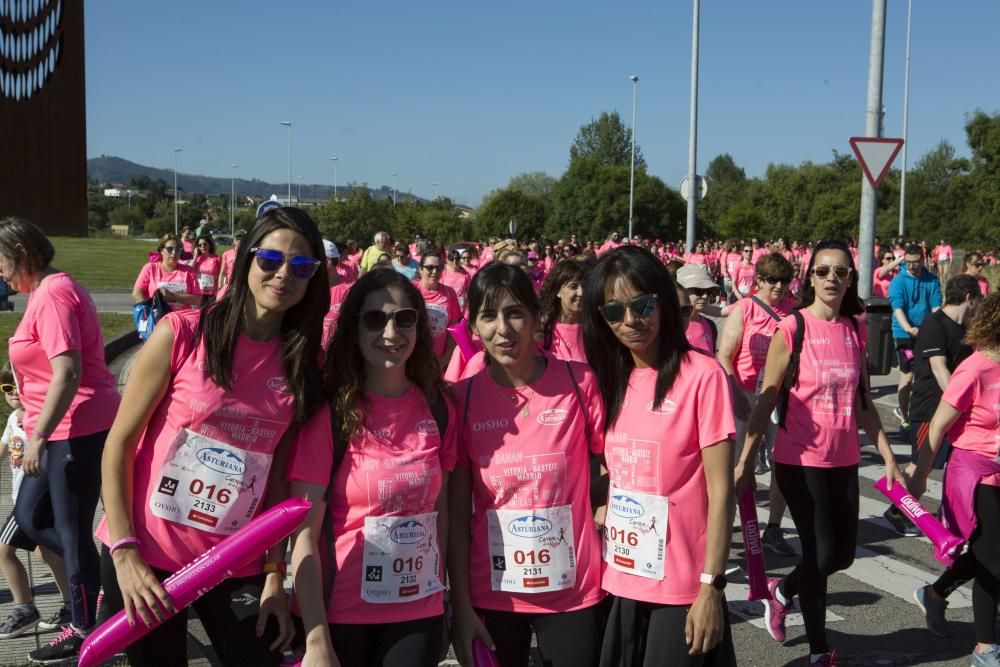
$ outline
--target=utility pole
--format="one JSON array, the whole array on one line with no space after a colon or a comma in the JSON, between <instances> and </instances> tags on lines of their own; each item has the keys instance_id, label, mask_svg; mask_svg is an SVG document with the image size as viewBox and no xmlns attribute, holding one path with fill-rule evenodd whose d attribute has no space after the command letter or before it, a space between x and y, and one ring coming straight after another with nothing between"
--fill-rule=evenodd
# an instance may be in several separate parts
<instances>
[{"instance_id":1,"label":"utility pole","mask_svg":"<svg viewBox=\"0 0 1000 667\"><path fill-rule=\"evenodd\" d=\"M884 56L886 0L872 0L872 9L868 85L866 111L865 137L880 137L884 64ZM865 300L871 296L873 276L874 243L877 205L877 193L866 178L862 175L862 186L858 251L858 284L860 297Z\"/></svg>"},{"instance_id":2,"label":"utility pole","mask_svg":"<svg viewBox=\"0 0 1000 667\"><path fill-rule=\"evenodd\" d=\"M690 116L688 173L689 193L687 201L686 253L692 253L695 245L696 205L700 191L697 180L697 123L698 89L699 35L700 0L693 0L692 47L691 71Z\"/></svg>"}]
</instances>

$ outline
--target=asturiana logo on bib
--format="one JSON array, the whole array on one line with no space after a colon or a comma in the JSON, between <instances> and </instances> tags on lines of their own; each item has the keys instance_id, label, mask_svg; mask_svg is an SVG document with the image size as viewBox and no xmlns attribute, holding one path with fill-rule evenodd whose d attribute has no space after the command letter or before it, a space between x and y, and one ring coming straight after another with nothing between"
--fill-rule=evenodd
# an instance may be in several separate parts
<instances>
[{"instance_id":1,"label":"asturiana logo on bib","mask_svg":"<svg viewBox=\"0 0 1000 667\"><path fill-rule=\"evenodd\" d=\"M620 494L611 497L610 507L612 512L621 517L626 518L636 518L644 515L644 509L641 503L629 496L624 494Z\"/></svg>"},{"instance_id":2,"label":"asturiana logo on bib","mask_svg":"<svg viewBox=\"0 0 1000 667\"><path fill-rule=\"evenodd\" d=\"M670 400L665 399L657 408L654 404L654 402L650 402L646 407L647 412L654 414L668 415L673 414L676 410L676 403Z\"/></svg>"},{"instance_id":3,"label":"asturiana logo on bib","mask_svg":"<svg viewBox=\"0 0 1000 667\"><path fill-rule=\"evenodd\" d=\"M508 525L508 532L514 536L526 538L534 538L542 536L546 534L552 530L552 525L550 521L542 517L535 515L525 515L512 520Z\"/></svg>"},{"instance_id":4,"label":"asturiana logo on bib","mask_svg":"<svg viewBox=\"0 0 1000 667\"><path fill-rule=\"evenodd\" d=\"M223 448L207 447L201 449L196 452L196 458L204 465L209 468L218 472L236 475L243 475L246 471L246 465L245 461L235 454Z\"/></svg>"},{"instance_id":5,"label":"asturiana logo on bib","mask_svg":"<svg viewBox=\"0 0 1000 667\"><path fill-rule=\"evenodd\" d=\"M269 379L266 384L269 389L276 392L290 394L291 392L288 382L286 378L278 376Z\"/></svg>"},{"instance_id":6,"label":"asturiana logo on bib","mask_svg":"<svg viewBox=\"0 0 1000 667\"><path fill-rule=\"evenodd\" d=\"M439 435L439 430L435 420L422 420L415 425L414 429L417 433L427 435Z\"/></svg>"},{"instance_id":7,"label":"asturiana logo on bib","mask_svg":"<svg viewBox=\"0 0 1000 667\"><path fill-rule=\"evenodd\" d=\"M400 544L415 544L423 541L427 535L427 529L423 524L415 520L409 520L401 523L391 529L389 533L390 540Z\"/></svg>"},{"instance_id":8,"label":"asturiana logo on bib","mask_svg":"<svg viewBox=\"0 0 1000 667\"><path fill-rule=\"evenodd\" d=\"M537 422L542 425L555 425L564 422L568 419L568 411L564 409L556 409L555 408L545 410L538 415Z\"/></svg>"}]
</instances>

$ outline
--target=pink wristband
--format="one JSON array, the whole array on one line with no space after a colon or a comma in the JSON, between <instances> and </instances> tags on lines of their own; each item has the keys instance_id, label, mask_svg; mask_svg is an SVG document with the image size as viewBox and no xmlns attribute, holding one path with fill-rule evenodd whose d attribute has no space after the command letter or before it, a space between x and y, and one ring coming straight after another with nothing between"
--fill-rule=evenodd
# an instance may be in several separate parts
<instances>
[{"instance_id":1,"label":"pink wristband","mask_svg":"<svg viewBox=\"0 0 1000 667\"><path fill-rule=\"evenodd\" d=\"M51 432L44 432L37 430L33 430L32 437L47 440L51 437Z\"/></svg>"},{"instance_id":2,"label":"pink wristband","mask_svg":"<svg viewBox=\"0 0 1000 667\"><path fill-rule=\"evenodd\" d=\"M122 547L129 545L139 545L139 538L132 536L126 537L119 540L112 545L109 550L109 555L113 555L115 551Z\"/></svg>"}]
</instances>

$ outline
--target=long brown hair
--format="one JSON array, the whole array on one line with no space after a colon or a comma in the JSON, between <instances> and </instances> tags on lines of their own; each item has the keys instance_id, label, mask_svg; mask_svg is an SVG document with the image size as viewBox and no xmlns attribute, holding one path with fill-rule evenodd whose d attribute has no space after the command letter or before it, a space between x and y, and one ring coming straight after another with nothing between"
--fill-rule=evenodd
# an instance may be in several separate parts
<instances>
[{"instance_id":1,"label":"long brown hair","mask_svg":"<svg viewBox=\"0 0 1000 667\"><path fill-rule=\"evenodd\" d=\"M576 281L583 287L588 273L597 261L591 258L567 258L558 262L542 283L539 298L542 310L542 323L543 345L544 349L551 350L555 325L560 321L562 304L558 293L566 283Z\"/></svg>"}]
</instances>

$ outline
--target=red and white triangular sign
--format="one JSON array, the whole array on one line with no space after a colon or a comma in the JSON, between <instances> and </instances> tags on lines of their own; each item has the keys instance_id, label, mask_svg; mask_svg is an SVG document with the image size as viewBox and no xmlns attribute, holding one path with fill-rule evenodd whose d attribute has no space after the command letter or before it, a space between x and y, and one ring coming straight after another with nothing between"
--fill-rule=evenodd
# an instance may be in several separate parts
<instances>
[{"instance_id":1,"label":"red and white triangular sign","mask_svg":"<svg viewBox=\"0 0 1000 667\"><path fill-rule=\"evenodd\" d=\"M877 189L888 172L891 165L904 144L904 140L900 138L852 137L849 142L863 170L866 177L873 188Z\"/></svg>"}]
</instances>

